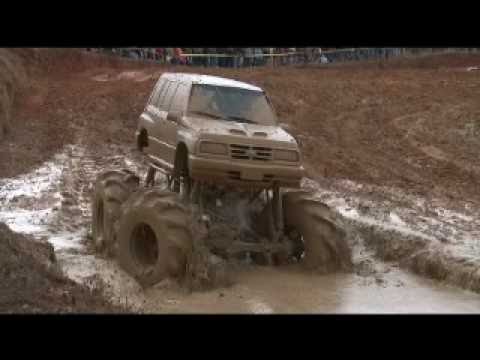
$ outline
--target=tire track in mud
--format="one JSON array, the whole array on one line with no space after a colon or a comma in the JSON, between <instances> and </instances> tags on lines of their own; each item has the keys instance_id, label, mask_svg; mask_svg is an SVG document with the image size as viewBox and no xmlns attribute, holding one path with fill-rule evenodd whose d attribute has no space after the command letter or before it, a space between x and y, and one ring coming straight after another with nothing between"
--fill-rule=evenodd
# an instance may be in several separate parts
<instances>
[{"instance_id":1,"label":"tire track in mud","mask_svg":"<svg viewBox=\"0 0 480 360\"><path fill-rule=\"evenodd\" d=\"M52 179L54 186L39 188L43 197L55 197L59 205L58 214L49 225L56 225L71 235L71 231L82 230L79 248L64 246L56 249L59 261L68 276L78 282L103 289L105 295L115 303L128 306L135 312L161 313L182 312L268 313L275 312L390 312L429 309L425 303L423 307L411 303L409 309L402 297L414 290L408 287L417 282L407 274L399 273L394 265L380 263L374 259L373 253L361 244L361 239L354 239L352 245L355 250L356 273L348 274L316 275L296 267L268 268L239 266L235 272L235 283L230 287L189 294L176 283L165 281L145 291L119 267L115 261L98 255L89 249L86 233L90 222L89 196L90 192L89 183L95 176L97 170L107 165L122 166L128 165L128 150L123 149L126 155L110 155L114 153L120 154L123 148L107 147L102 151L86 149L77 145L67 148L57 162L61 167L60 180ZM423 291L432 291L439 309L448 312L454 307L459 311L472 311L472 295L459 295L436 284L426 282ZM380 307L378 300L384 296L393 299ZM30 176L29 181L34 184L36 176ZM72 218L82 218L72 224ZM73 240L66 238L65 242L71 244Z\"/></svg>"},{"instance_id":2,"label":"tire track in mud","mask_svg":"<svg viewBox=\"0 0 480 360\"><path fill-rule=\"evenodd\" d=\"M478 242L480 235L480 209L472 209L469 216L440 208L431 210L427 213L411 207L403 208L395 204L395 200L388 202L379 203L366 197L359 196L382 190L373 186L367 186L362 190L352 192L338 186L336 189L324 188L311 181L307 181L304 185L317 191L319 199L329 205L345 223L345 227L352 234L358 234L367 248L373 250L375 257L388 262L394 261L404 268L426 277L441 281L479 293L480 289L480 246ZM386 213L391 218L387 221ZM422 217L424 221L418 221Z\"/></svg>"},{"instance_id":3,"label":"tire track in mud","mask_svg":"<svg viewBox=\"0 0 480 360\"><path fill-rule=\"evenodd\" d=\"M416 133L421 133L422 128L421 125L425 122L425 118L423 116L437 112L440 114L444 114L448 112L452 112L458 109L467 107L469 103L466 102L451 106L444 104L438 105L438 111L432 110L426 110L400 116L393 119L392 124L400 130L405 132L404 138L409 142L412 147L417 149L429 157L442 162L446 162L454 164L455 166L468 172L472 171L477 174L480 174L480 167L467 162L455 159L455 158L432 144L425 144L413 138L412 134ZM411 118L418 118L415 122L406 126L401 123L403 121ZM447 111L441 111L446 107Z\"/></svg>"}]
</instances>

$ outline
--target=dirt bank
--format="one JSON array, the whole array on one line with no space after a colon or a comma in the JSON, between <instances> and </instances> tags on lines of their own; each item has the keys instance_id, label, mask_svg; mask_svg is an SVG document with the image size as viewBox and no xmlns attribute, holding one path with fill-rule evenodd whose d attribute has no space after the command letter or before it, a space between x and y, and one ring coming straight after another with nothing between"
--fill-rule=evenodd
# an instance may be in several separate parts
<instances>
[{"instance_id":1,"label":"dirt bank","mask_svg":"<svg viewBox=\"0 0 480 360\"><path fill-rule=\"evenodd\" d=\"M9 130L12 116L13 106L18 89L25 85L26 77L23 65L23 59L8 50L0 49L0 141L2 140Z\"/></svg>"},{"instance_id":2,"label":"dirt bank","mask_svg":"<svg viewBox=\"0 0 480 360\"><path fill-rule=\"evenodd\" d=\"M64 276L57 262L52 245L46 242L39 242L27 236L12 232L5 224L0 223L0 313L113 313L125 312L122 308L113 306L102 298L99 290L94 288L90 290L84 286L81 286Z\"/></svg>"},{"instance_id":3,"label":"dirt bank","mask_svg":"<svg viewBox=\"0 0 480 360\"><path fill-rule=\"evenodd\" d=\"M9 54L21 60L28 78L27 82L18 92L14 106L15 122L8 135L0 145L0 163L7 166L0 166L0 177L10 177L28 170L56 154L66 145L75 142L76 138L88 133L88 140L94 144L105 143L125 144L131 142L133 128L136 116L143 107L142 103L151 86L151 82L139 82L137 91L131 92L131 81L119 81L113 86L109 83L96 82L90 78L90 72L115 72L118 68L127 73L136 69L148 69L152 66L91 54L86 54L70 49L9 49Z\"/></svg>"}]
</instances>

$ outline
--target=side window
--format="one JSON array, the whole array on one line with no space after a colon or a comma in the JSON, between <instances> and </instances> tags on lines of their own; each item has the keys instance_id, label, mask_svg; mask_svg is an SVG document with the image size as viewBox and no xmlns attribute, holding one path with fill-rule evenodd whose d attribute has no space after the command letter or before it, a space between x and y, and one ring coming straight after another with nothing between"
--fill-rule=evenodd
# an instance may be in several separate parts
<instances>
[{"instance_id":1,"label":"side window","mask_svg":"<svg viewBox=\"0 0 480 360\"><path fill-rule=\"evenodd\" d=\"M157 83L152 92L147 103L147 105L155 105L156 103L156 99L165 81L164 79L160 79Z\"/></svg>"},{"instance_id":2,"label":"side window","mask_svg":"<svg viewBox=\"0 0 480 360\"><path fill-rule=\"evenodd\" d=\"M175 93L178 86L178 83L172 82L164 98L163 103L163 109L166 111L168 111L170 107L170 105L172 101L173 96Z\"/></svg>"},{"instance_id":3,"label":"side window","mask_svg":"<svg viewBox=\"0 0 480 360\"><path fill-rule=\"evenodd\" d=\"M165 101L166 95L171 87L173 86L173 83L170 81L166 81L164 86L163 87L162 91L159 95L157 103L158 104L158 108L163 110L167 110L165 107Z\"/></svg>"},{"instance_id":4,"label":"side window","mask_svg":"<svg viewBox=\"0 0 480 360\"><path fill-rule=\"evenodd\" d=\"M158 83L157 83L151 93L149 97L147 102L147 106L152 104L152 101L155 96L156 93L158 89Z\"/></svg>"},{"instance_id":5,"label":"side window","mask_svg":"<svg viewBox=\"0 0 480 360\"><path fill-rule=\"evenodd\" d=\"M151 101L151 105L158 106L158 100L164 88L167 81L165 79L161 79L159 84L158 85L155 93L152 97Z\"/></svg>"},{"instance_id":6,"label":"side window","mask_svg":"<svg viewBox=\"0 0 480 360\"><path fill-rule=\"evenodd\" d=\"M178 86L177 90L174 97L170 107L170 110L179 111L183 112L185 110L188 94L188 87L186 84L180 83Z\"/></svg>"}]
</instances>

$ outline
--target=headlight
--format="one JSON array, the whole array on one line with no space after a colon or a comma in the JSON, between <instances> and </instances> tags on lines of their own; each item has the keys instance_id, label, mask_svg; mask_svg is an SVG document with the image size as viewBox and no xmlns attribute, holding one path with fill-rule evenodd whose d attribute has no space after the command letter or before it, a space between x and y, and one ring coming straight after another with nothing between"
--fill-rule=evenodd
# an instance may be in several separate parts
<instances>
[{"instance_id":1,"label":"headlight","mask_svg":"<svg viewBox=\"0 0 480 360\"><path fill-rule=\"evenodd\" d=\"M205 153L221 155L227 155L228 153L228 149L226 144L210 142L205 141L200 143L200 150L199 148L200 153Z\"/></svg>"},{"instance_id":2,"label":"headlight","mask_svg":"<svg viewBox=\"0 0 480 360\"><path fill-rule=\"evenodd\" d=\"M295 162L299 161L299 155L298 151L292 150L274 150L274 159L277 160L284 161Z\"/></svg>"}]
</instances>

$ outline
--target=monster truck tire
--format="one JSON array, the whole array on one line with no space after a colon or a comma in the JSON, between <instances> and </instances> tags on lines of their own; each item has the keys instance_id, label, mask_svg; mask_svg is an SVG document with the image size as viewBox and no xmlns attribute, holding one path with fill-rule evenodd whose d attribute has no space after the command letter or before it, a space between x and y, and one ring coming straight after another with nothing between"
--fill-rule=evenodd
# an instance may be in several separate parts
<instances>
[{"instance_id":1,"label":"monster truck tire","mask_svg":"<svg viewBox=\"0 0 480 360\"><path fill-rule=\"evenodd\" d=\"M191 255L193 243L190 228L190 216L186 208L182 206L178 195L171 192L156 189L146 188L138 191L134 194L122 205L121 214L118 225L118 248L117 257L120 264L125 271L131 275L144 287L150 286L168 277L180 278L184 276L187 268L187 262Z\"/></svg>"},{"instance_id":2,"label":"monster truck tire","mask_svg":"<svg viewBox=\"0 0 480 360\"><path fill-rule=\"evenodd\" d=\"M97 251L106 251L112 254L115 244L115 238L114 225L120 214L120 208L122 204L139 185L139 178L129 170L124 169L120 170L108 170L101 173L97 178L95 185L92 215L92 238L94 246Z\"/></svg>"},{"instance_id":3,"label":"monster truck tire","mask_svg":"<svg viewBox=\"0 0 480 360\"><path fill-rule=\"evenodd\" d=\"M302 191L296 192L288 192L283 195L284 218L285 228L287 234L295 232L302 237L297 237L297 241L303 241L304 253L303 261L307 268L319 270L323 272L332 272L336 271L347 270L351 268L351 251L346 240L346 233L339 224L333 211L327 206L314 198L310 193Z\"/></svg>"}]
</instances>

